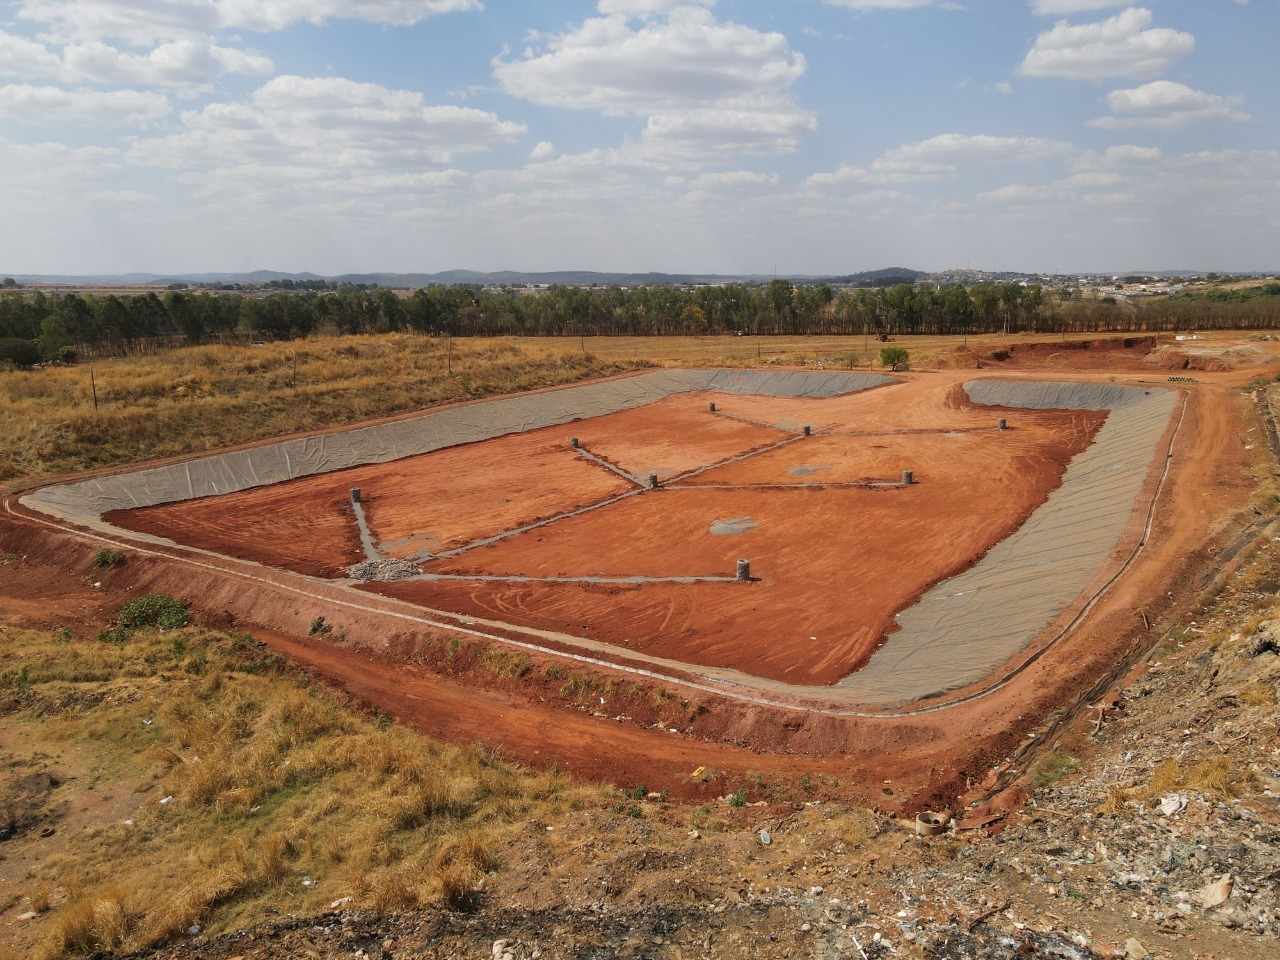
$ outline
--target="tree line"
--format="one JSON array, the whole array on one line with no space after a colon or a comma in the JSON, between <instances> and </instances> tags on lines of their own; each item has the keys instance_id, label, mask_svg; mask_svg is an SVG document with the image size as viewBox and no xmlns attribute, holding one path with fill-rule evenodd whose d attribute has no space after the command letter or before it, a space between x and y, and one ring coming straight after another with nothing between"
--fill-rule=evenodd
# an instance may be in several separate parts
<instances>
[{"instance_id":1,"label":"tree line","mask_svg":"<svg viewBox=\"0 0 1280 960\"><path fill-rule=\"evenodd\" d=\"M780 279L759 285L613 287L601 288L552 287L538 292L459 285L426 287L405 296L388 289L300 290L253 295L178 291L129 295L16 291L0 293L0 337L32 342L46 360L71 351L122 350L133 344L161 341L175 345L234 340L276 340L309 336L412 331L428 335L476 336L861 335L1098 332L1154 332L1183 329L1274 329L1280 326L1280 283L1246 296L1200 296L1129 301L1073 299L1068 290L1049 295L1038 285L1013 283L970 286L897 285L886 288L839 290L823 284L799 285Z\"/></svg>"}]
</instances>

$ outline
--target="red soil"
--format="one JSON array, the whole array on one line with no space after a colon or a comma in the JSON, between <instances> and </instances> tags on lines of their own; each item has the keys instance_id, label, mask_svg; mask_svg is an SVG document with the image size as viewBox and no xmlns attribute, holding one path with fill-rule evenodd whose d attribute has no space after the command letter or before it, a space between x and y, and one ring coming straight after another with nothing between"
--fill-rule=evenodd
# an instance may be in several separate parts
<instances>
[{"instance_id":1,"label":"red soil","mask_svg":"<svg viewBox=\"0 0 1280 960\"><path fill-rule=\"evenodd\" d=\"M783 779L811 771L841 778L840 792L901 814L978 798L965 785L979 787L997 763L1004 769L1028 732L1050 715L1072 709L1096 682L1195 617L1196 598L1216 576L1231 574L1218 550L1238 532L1254 487L1251 456L1260 458L1263 435L1239 389L1251 376L1245 371L1205 375L1188 392L1190 403L1176 442L1152 531L1138 560L1075 628L1028 669L981 697L918 716L840 717L739 701L535 654L527 674L501 679L486 667L486 643L406 622L394 601L369 595L366 610L321 581L172 548L156 548L116 538L130 558L121 568L98 573L90 560L103 540L25 512L9 497L0 531L0 550L17 558L0 566L0 622L99 626L121 602L141 592L172 592L213 622L234 620L321 677L404 723L454 740L482 739L535 766L560 758L578 777L672 787L673 796L698 797L744 785L748 770ZM1136 514L1121 543L1095 582L1099 587L1143 537L1144 516ZM320 638L298 641L319 612L348 638L345 646ZM662 729L648 729L651 713L628 714L639 699L664 704ZM558 684L593 678L592 696L570 696ZM930 384L957 383L973 373L909 376ZM1076 378L1105 380L1117 370L1101 362L1097 373L1073 373ZM689 775L704 764L721 777L707 784ZM1160 465L1153 469L1144 497L1154 494ZM1012 425L1021 428L1024 412L1010 412Z\"/></svg>"},{"instance_id":2,"label":"red soil","mask_svg":"<svg viewBox=\"0 0 1280 960\"><path fill-rule=\"evenodd\" d=\"M569 441L639 477L656 474L671 484L447 559L424 563L427 572L466 576L651 578L732 577L739 557L751 559L756 582L596 584L418 580L369 588L418 605L605 641L630 651L685 663L736 669L773 680L808 685L833 683L860 667L895 627L893 617L935 583L963 570L1025 521L1059 482L1067 461L1089 444L1105 413L1017 410L1008 432L995 431L996 411L972 406L957 386L920 380L830 400L705 395L681 395L637 410L231 495L111 514L110 522L216 552L331 578L361 555L346 490L360 486L373 532L394 556L449 549L638 489L635 485L574 453ZM832 487L825 484L899 481L904 469L914 469L916 484L873 489ZM749 519L749 531L737 535L716 534L713 523ZM689 471L761 449L763 454L678 480ZM711 489L711 487L790 483L801 488ZM805 423L820 433L796 440ZM787 425L785 430L736 418Z\"/></svg>"}]
</instances>

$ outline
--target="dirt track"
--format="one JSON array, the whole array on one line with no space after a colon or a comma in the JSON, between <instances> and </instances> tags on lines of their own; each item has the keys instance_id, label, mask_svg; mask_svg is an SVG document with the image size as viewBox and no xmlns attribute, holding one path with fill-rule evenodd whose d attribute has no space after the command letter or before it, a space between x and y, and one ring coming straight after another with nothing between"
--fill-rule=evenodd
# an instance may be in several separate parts
<instances>
[{"instance_id":1,"label":"dirt track","mask_svg":"<svg viewBox=\"0 0 1280 960\"><path fill-rule=\"evenodd\" d=\"M438 632L390 622L378 614L333 607L331 619L342 626L347 639L381 651L372 656L321 640L298 641L279 631L300 635L324 598L313 582L302 604L290 574L257 568L251 583L231 564L210 563L226 572L203 570L195 580L186 561L160 557L129 564L128 582L104 585L110 590L165 589L188 597L208 612L229 611L242 623L274 627L263 638L387 713L441 735L490 741L515 757L539 764L555 757L584 776L630 782L649 771L655 783L663 773L682 794L698 795L707 788L688 777L695 766L716 765L725 770L840 771L846 789L893 811L955 798L1012 750L1033 727L1126 653L1150 645L1163 616L1180 617L1202 584L1201 575L1252 489L1246 445L1249 411L1237 388L1257 371L1201 374L1202 383L1190 389L1187 421L1177 439L1170 475L1143 558L1059 646L1010 684L982 699L920 718L840 718L726 701L708 694L679 692L658 730L608 719L629 714L628 691L621 683L608 684L609 672L576 665L574 670L603 679L599 697L567 699L539 657L527 675L502 680L473 661L461 665L445 662ZM30 555L20 583L3 574L4 593L19 597L28 616L43 603L101 605L102 592L74 584L92 551L72 535L10 518L4 529L6 548ZM1117 555L1136 544L1143 526L1135 515ZM957 374L913 376L912 380L931 387ZM1108 380L1105 369L1073 376ZM1141 609L1153 624L1151 632L1142 627ZM171 550L172 558L196 557L187 551ZM860 492L887 499L889 491ZM406 669L405 659L426 660ZM646 723L660 719L650 710Z\"/></svg>"}]
</instances>

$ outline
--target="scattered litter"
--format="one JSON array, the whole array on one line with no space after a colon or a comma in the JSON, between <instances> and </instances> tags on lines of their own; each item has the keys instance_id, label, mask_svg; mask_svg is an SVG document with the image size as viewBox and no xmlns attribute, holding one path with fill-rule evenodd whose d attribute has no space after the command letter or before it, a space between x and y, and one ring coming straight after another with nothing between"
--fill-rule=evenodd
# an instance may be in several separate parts
<instances>
[{"instance_id":1,"label":"scattered litter","mask_svg":"<svg viewBox=\"0 0 1280 960\"><path fill-rule=\"evenodd\" d=\"M166 805L172 802L174 798L172 795L167 795L158 802L162 805Z\"/></svg>"},{"instance_id":2,"label":"scattered litter","mask_svg":"<svg viewBox=\"0 0 1280 960\"><path fill-rule=\"evenodd\" d=\"M770 832L766 829L761 829L759 836L761 844L765 846L770 846L772 842L772 838Z\"/></svg>"},{"instance_id":3,"label":"scattered litter","mask_svg":"<svg viewBox=\"0 0 1280 960\"><path fill-rule=\"evenodd\" d=\"M1200 902L1205 908L1210 909L1226 903L1230 897L1234 886L1234 878L1228 874L1222 876L1219 880L1204 887L1198 892L1197 897Z\"/></svg>"},{"instance_id":4,"label":"scattered litter","mask_svg":"<svg viewBox=\"0 0 1280 960\"><path fill-rule=\"evenodd\" d=\"M1172 816L1180 812L1186 808L1187 804L1187 800L1183 797L1179 795L1170 795L1163 798L1159 808L1161 814L1166 817Z\"/></svg>"}]
</instances>

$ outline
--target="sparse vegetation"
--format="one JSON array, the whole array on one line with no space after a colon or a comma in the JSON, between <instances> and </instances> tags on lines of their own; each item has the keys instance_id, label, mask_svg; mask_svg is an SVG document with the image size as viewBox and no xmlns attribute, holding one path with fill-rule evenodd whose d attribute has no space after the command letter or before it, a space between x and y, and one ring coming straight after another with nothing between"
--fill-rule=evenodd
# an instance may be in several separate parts
<instances>
[{"instance_id":1,"label":"sparse vegetation","mask_svg":"<svg viewBox=\"0 0 1280 960\"><path fill-rule=\"evenodd\" d=\"M106 569L119 566L125 562L125 555L122 550L109 548L104 548L99 550L94 554L93 561L95 567L102 569Z\"/></svg>"},{"instance_id":2,"label":"sparse vegetation","mask_svg":"<svg viewBox=\"0 0 1280 960\"><path fill-rule=\"evenodd\" d=\"M499 865L497 850L532 816L550 816L600 800L595 787L571 787L558 773L522 774L474 746L449 746L357 716L327 694L304 688L277 664L266 668L261 646L250 637L187 627L176 637L136 626L121 644L63 643L54 634L8 629L4 662L22 662L5 675L5 687L24 686L25 699L7 721L68 745L93 744L95 768L109 768L116 780L135 784L136 810L126 823L105 824L69 837L63 855L35 864L20 893L50 912L42 954L48 960L107 951L141 949L181 935L194 925L216 931L269 911L318 912L337 897L351 896L356 905L398 909L437 903L458 906L476 897L485 873Z\"/></svg>"},{"instance_id":3,"label":"sparse vegetation","mask_svg":"<svg viewBox=\"0 0 1280 960\"><path fill-rule=\"evenodd\" d=\"M1069 751L1062 749L1056 749L1039 757L1034 763L1030 773L1031 782L1038 787L1046 786L1061 778L1074 772L1079 764L1079 758Z\"/></svg>"},{"instance_id":4,"label":"sparse vegetation","mask_svg":"<svg viewBox=\"0 0 1280 960\"><path fill-rule=\"evenodd\" d=\"M133 599L125 603L120 612L120 625L127 628L144 628L151 627L163 630L172 630L186 626L189 621L187 609L181 602L166 594L153 594Z\"/></svg>"},{"instance_id":5,"label":"sparse vegetation","mask_svg":"<svg viewBox=\"0 0 1280 960\"><path fill-rule=\"evenodd\" d=\"M10 372L0 382L0 480L61 473L210 450L227 445L424 408L438 404L548 386L619 372L635 365L632 361L609 362L549 341L457 340L452 345L452 375L446 371L446 346L440 338L393 335L333 337L253 346L202 346L170 350L149 356L120 358L89 366L54 366Z\"/></svg>"}]
</instances>

